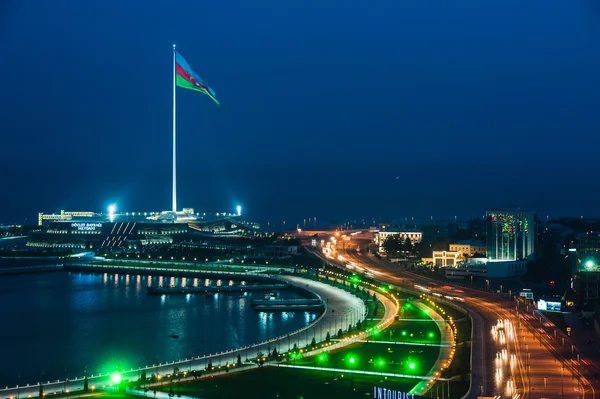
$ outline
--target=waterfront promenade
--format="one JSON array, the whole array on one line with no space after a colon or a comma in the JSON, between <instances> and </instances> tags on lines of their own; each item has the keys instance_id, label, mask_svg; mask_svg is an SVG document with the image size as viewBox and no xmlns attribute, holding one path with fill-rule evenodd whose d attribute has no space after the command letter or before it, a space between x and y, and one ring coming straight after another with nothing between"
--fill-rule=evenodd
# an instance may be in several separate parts
<instances>
[{"instance_id":1,"label":"waterfront promenade","mask_svg":"<svg viewBox=\"0 0 600 399\"><path fill-rule=\"evenodd\" d=\"M165 375L173 372L176 367L182 371L198 369L203 370L209 362L216 368L237 363L237 355L241 356L242 360L256 358L257 354L261 353L265 356L276 347L279 354L285 352L293 348L295 343L299 347L303 347L309 344L314 337L317 342L324 341L328 331L332 337L340 328L346 330L349 324L355 324L360 319L364 319L365 309L363 301L348 292L321 282L306 279L296 276L289 276L277 275L272 277L284 283L292 284L311 291L320 297L326 303L326 309L316 320L309 325L297 331L260 343L241 348L234 348L226 352L210 354L206 356L198 356L173 362L149 365L143 368L128 370L118 370L124 379L137 379L144 368L148 376L154 373ZM41 381L44 386L44 391L48 393L69 391L74 392L80 391L83 387L83 372L81 377L68 381ZM0 397L5 398L18 397L37 396L39 391L38 381L31 381L29 386L11 387L0 389ZM394 302L378 294L378 298L382 301L385 307L385 316L382 323L388 323L392 321L397 309ZM89 386L101 387L110 384L110 373L101 375L88 375ZM355 340L343 340L327 348L331 349L344 346Z\"/></svg>"}]
</instances>

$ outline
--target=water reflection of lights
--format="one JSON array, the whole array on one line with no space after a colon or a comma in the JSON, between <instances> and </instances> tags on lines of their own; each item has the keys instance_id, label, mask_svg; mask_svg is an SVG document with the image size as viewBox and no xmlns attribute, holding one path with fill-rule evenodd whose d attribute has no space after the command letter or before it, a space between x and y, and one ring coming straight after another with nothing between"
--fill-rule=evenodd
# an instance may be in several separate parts
<instances>
[{"instance_id":1,"label":"water reflection of lights","mask_svg":"<svg viewBox=\"0 0 600 399\"><path fill-rule=\"evenodd\" d=\"M167 295L163 294L161 296L161 305L164 305L166 301L166 296Z\"/></svg>"},{"instance_id":2,"label":"water reflection of lights","mask_svg":"<svg viewBox=\"0 0 600 399\"><path fill-rule=\"evenodd\" d=\"M189 305L191 298L191 294L186 294L186 303L188 303Z\"/></svg>"}]
</instances>

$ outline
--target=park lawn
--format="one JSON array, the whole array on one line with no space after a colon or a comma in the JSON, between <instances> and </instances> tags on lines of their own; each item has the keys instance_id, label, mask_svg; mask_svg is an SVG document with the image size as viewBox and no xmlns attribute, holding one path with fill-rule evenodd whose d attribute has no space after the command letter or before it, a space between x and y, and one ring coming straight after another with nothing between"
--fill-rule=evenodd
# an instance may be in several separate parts
<instances>
[{"instance_id":1,"label":"park lawn","mask_svg":"<svg viewBox=\"0 0 600 399\"><path fill-rule=\"evenodd\" d=\"M369 337L369 340L376 341L387 341L403 343L440 344L440 332L437 323L431 320L414 322L416 321L408 321L400 319L401 320L396 320L388 327L384 330L378 333L375 333Z\"/></svg>"},{"instance_id":2,"label":"park lawn","mask_svg":"<svg viewBox=\"0 0 600 399\"><path fill-rule=\"evenodd\" d=\"M417 380L404 378L387 378L375 375L342 374L338 373L334 375L329 371L309 370L270 366L240 372L202 378L195 381L186 382L173 385L173 392L176 398L178 393L204 399L275 398L303 399L363 398L368 394L372 394L374 385L406 392L416 384ZM160 389L169 393L169 387L164 386Z\"/></svg>"},{"instance_id":3,"label":"park lawn","mask_svg":"<svg viewBox=\"0 0 600 399\"><path fill-rule=\"evenodd\" d=\"M338 350L306 358L292 356L288 364L343 369L350 371L359 370L417 375L424 375L428 373L437 359L439 352L439 347L401 345L367 342L353 344Z\"/></svg>"}]
</instances>

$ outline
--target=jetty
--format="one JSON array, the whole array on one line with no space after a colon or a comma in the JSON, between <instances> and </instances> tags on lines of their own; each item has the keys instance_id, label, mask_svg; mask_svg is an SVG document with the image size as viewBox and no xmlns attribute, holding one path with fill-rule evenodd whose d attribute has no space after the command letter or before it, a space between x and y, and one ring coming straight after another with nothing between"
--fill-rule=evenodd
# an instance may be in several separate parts
<instances>
[{"instance_id":1,"label":"jetty","mask_svg":"<svg viewBox=\"0 0 600 399\"><path fill-rule=\"evenodd\" d=\"M213 285L193 287L147 287L146 291L148 295L162 295L183 294L206 293L240 292L261 291L272 291L290 288L291 284L254 284L250 285L237 285L217 286Z\"/></svg>"},{"instance_id":2,"label":"jetty","mask_svg":"<svg viewBox=\"0 0 600 399\"><path fill-rule=\"evenodd\" d=\"M295 298L291 299L252 299L251 306L258 311L322 311L325 307L324 302L319 298L314 299L300 298Z\"/></svg>"}]
</instances>

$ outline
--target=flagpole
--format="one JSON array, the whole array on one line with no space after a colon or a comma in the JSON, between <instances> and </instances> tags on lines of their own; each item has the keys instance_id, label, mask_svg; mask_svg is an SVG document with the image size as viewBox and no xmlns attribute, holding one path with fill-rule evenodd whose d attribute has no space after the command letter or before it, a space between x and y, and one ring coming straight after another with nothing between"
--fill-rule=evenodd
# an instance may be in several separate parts
<instances>
[{"instance_id":1,"label":"flagpole","mask_svg":"<svg viewBox=\"0 0 600 399\"><path fill-rule=\"evenodd\" d=\"M173 155L172 162L173 160L172 171L172 211L175 212L177 211L176 195L176 46L174 43L173 48Z\"/></svg>"}]
</instances>

